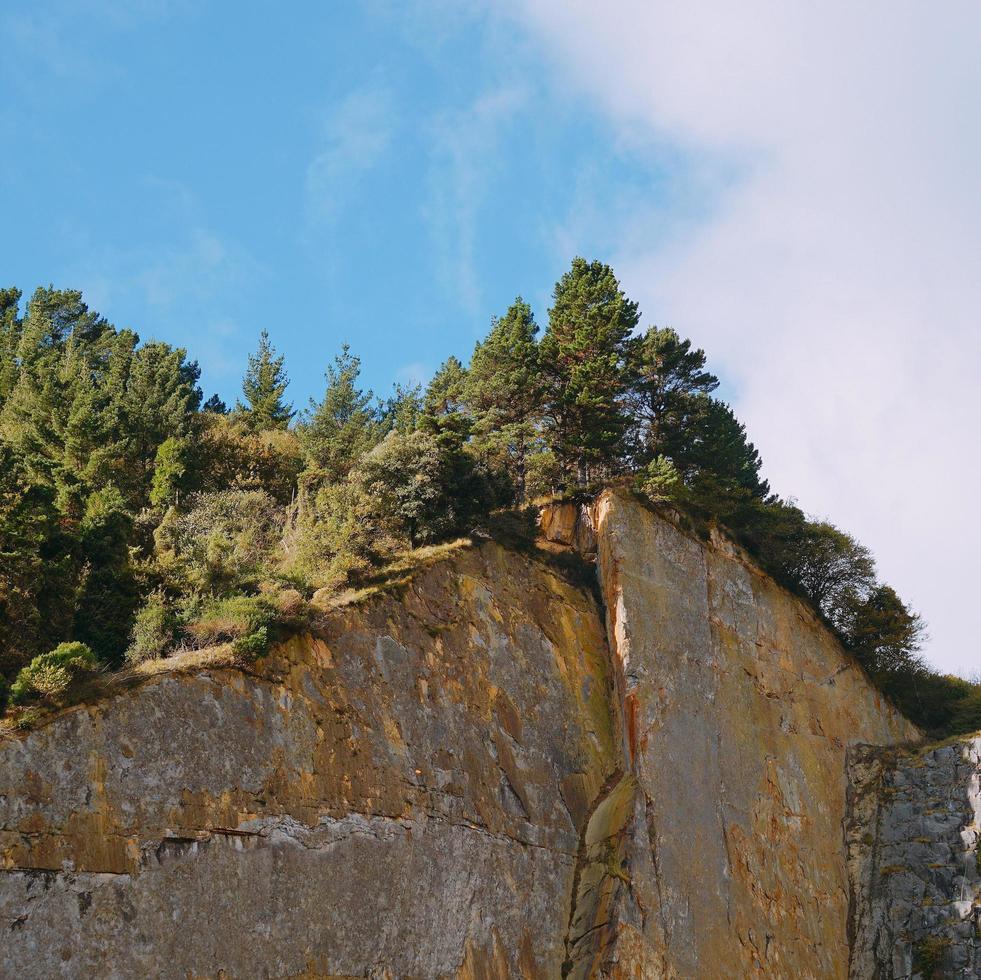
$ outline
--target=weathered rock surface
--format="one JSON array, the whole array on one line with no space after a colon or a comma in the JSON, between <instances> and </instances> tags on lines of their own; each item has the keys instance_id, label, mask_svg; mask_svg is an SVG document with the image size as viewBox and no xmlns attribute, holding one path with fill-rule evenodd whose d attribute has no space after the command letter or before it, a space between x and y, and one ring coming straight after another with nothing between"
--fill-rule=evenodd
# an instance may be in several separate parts
<instances>
[{"instance_id":1,"label":"weathered rock surface","mask_svg":"<svg viewBox=\"0 0 981 980\"><path fill-rule=\"evenodd\" d=\"M633 798L610 823L622 875L603 879L610 896L597 904L594 929L573 937L577 975L830 978L848 975L848 875L841 830L846 811L846 754L849 744L866 743L881 745L916 738L916 730L886 703L813 615L720 537L706 547L622 496L605 494L589 516L598 541L598 561L617 687L623 705L625 773ZM599 928L606 905L617 906L617 914Z\"/></svg>"},{"instance_id":2,"label":"weathered rock surface","mask_svg":"<svg viewBox=\"0 0 981 980\"><path fill-rule=\"evenodd\" d=\"M548 537L596 554L603 604L548 563L489 544L460 552L421 573L398 595L382 595L332 614L319 631L286 644L253 675L223 669L159 676L106 702L75 708L24 738L0 744L0 975L27 977L561 977L847 977L849 968L848 871L842 827L846 816L846 754L857 744L888 745L915 737L916 731L883 702L814 616L723 540L702 544L622 495L606 494L592 507L545 515Z\"/></svg>"},{"instance_id":3,"label":"weathered rock surface","mask_svg":"<svg viewBox=\"0 0 981 980\"><path fill-rule=\"evenodd\" d=\"M853 799L848 831L854 900L854 942L851 975L856 980L879 978L981 977L981 787L981 737L972 737L939 747L904 753L865 749L856 752L852 761Z\"/></svg>"}]
</instances>

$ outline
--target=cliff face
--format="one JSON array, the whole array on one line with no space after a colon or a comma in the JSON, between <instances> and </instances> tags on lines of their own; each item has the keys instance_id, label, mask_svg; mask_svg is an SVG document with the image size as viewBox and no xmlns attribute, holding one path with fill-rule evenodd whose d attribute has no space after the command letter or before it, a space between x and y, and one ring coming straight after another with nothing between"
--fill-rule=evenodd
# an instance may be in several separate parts
<instances>
[{"instance_id":1,"label":"cliff face","mask_svg":"<svg viewBox=\"0 0 981 980\"><path fill-rule=\"evenodd\" d=\"M891 752L871 749L857 750L851 763L852 801L848 838L854 897L854 936L851 975L856 980L872 980L879 977L981 977L981 737L977 736L918 752Z\"/></svg>"},{"instance_id":2,"label":"cliff face","mask_svg":"<svg viewBox=\"0 0 981 980\"><path fill-rule=\"evenodd\" d=\"M383 595L336 612L312 635L291 640L251 674L227 670L164 674L100 704L77 707L23 738L0 745L0 975L13 976L624 977L846 977L849 969L849 884L843 826L846 815L846 754L857 744L887 745L915 737L914 729L881 700L812 614L721 540L703 545L623 496L605 494L592 508L555 507L543 517L548 538L596 556L602 602L547 561L487 544L457 553L416 576L400 595Z\"/></svg>"}]
</instances>

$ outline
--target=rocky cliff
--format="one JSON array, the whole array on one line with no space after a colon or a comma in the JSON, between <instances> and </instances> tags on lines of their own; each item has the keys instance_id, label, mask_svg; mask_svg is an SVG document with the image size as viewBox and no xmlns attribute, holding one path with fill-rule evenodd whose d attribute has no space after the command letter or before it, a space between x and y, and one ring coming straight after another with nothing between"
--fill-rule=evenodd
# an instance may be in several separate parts
<instances>
[{"instance_id":1,"label":"rocky cliff","mask_svg":"<svg viewBox=\"0 0 981 980\"><path fill-rule=\"evenodd\" d=\"M812 613L721 538L702 543L623 495L608 492L588 508L558 505L542 516L551 551L523 554L489 542L451 554L401 588L335 611L311 632L284 645L252 672L220 669L164 673L100 703L75 707L23 737L0 745L0 975L32 977L748 977L847 977L855 918L844 829L850 811L846 767L860 746L905 743L918 733L883 701ZM563 569L595 560L595 590Z\"/></svg>"},{"instance_id":2,"label":"rocky cliff","mask_svg":"<svg viewBox=\"0 0 981 980\"><path fill-rule=\"evenodd\" d=\"M856 750L851 761L851 809L847 834L853 879L853 942L851 976L857 980L881 978L981 977L981 737L977 736L918 751L886 751L868 748Z\"/></svg>"}]
</instances>

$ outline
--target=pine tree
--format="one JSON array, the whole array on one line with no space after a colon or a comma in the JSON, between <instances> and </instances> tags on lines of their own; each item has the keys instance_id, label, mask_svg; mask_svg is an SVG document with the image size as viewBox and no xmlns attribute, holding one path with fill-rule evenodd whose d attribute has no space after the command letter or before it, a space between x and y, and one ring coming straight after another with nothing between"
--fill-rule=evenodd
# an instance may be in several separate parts
<instances>
[{"instance_id":1,"label":"pine tree","mask_svg":"<svg viewBox=\"0 0 981 980\"><path fill-rule=\"evenodd\" d=\"M495 318L487 338L476 345L464 385L465 401L474 418L473 430L475 451L492 463L502 465L513 483L518 497L522 497L525 491L527 459L537 440L537 422L542 394L536 338L538 330L530 306L518 297L502 318Z\"/></svg>"},{"instance_id":2,"label":"pine tree","mask_svg":"<svg viewBox=\"0 0 981 980\"><path fill-rule=\"evenodd\" d=\"M705 370L706 357L702 349L693 349L690 340L682 340L673 329L651 327L635 346L632 359L629 404L635 427L636 461L642 466L662 453L665 441L675 441L688 422L694 408L699 405L697 397L710 395L718 386L718 378Z\"/></svg>"},{"instance_id":3,"label":"pine tree","mask_svg":"<svg viewBox=\"0 0 981 980\"><path fill-rule=\"evenodd\" d=\"M360 359L352 354L348 345L344 344L341 352L326 372L327 387L323 398L319 403L311 400L308 416L300 432L302 446L309 465L330 481L342 480L356 464L359 458L376 444L381 437L381 427L376 413L371 406L374 397L371 392L362 391L357 384L360 373Z\"/></svg>"},{"instance_id":4,"label":"pine tree","mask_svg":"<svg viewBox=\"0 0 981 980\"><path fill-rule=\"evenodd\" d=\"M284 369L284 356L276 357L274 348L270 345L268 332L263 330L260 335L259 350L249 357L248 369L243 380L242 388L247 404L237 408L243 415L249 428L254 431L286 428L294 414L292 406L284 403L283 397L289 381Z\"/></svg>"},{"instance_id":5,"label":"pine tree","mask_svg":"<svg viewBox=\"0 0 981 980\"><path fill-rule=\"evenodd\" d=\"M747 437L745 428L726 403L701 394L691 399L686 407L685 425L661 431L659 442L660 449L673 463L688 485L692 486L701 481L711 481L714 491L723 495L730 492L745 492L759 499L766 498L770 487L760 474L762 463L758 452Z\"/></svg>"},{"instance_id":6,"label":"pine tree","mask_svg":"<svg viewBox=\"0 0 981 980\"><path fill-rule=\"evenodd\" d=\"M19 346L22 327L22 322L17 313L21 296L20 290L14 288L0 289L0 411L14 389L18 375L17 352Z\"/></svg>"},{"instance_id":7,"label":"pine tree","mask_svg":"<svg viewBox=\"0 0 981 980\"><path fill-rule=\"evenodd\" d=\"M628 422L623 403L626 391L626 367L630 351L630 336L639 319L637 304L626 298L610 266L578 257L555 286L549 324L540 346L540 363L547 383L544 418L550 444L568 474L573 472L580 487L589 481L591 472L615 469L621 459Z\"/></svg>"}]
</instances>

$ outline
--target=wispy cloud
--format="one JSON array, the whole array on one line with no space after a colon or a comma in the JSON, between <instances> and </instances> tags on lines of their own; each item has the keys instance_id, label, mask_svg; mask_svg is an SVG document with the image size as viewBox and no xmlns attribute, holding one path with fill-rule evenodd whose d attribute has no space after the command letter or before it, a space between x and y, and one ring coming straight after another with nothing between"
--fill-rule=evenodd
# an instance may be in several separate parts
<instances>
[{"instance_id":1,"label":"wispy cloud","mask_svg":"<svg viewBox=\"0 0 981 980\"><path fill-rule=\"evenodd\" d=\"M307 199L313 216L321 220L329 220L336 217L356 188L361 178L383 158L391 145L396 128L396 119L392 94L385 88L372 87L353 91L330 109L324 122L316 155L307 167L306 176Z\"/></svg>"},{"instance_id":2,"label":"wispy cloud","mask_svg":"<svg viewBox=\"0 0 981 980\"><path fill-rule=\"evenodd\" d=\"M494 176L500 166L499 145L507 126L527 103L529 95L521 86L507 85L484 93L465 109L442 114L431 126L432 153L430 177L430 195L425 211L433 232L438 273L445 289L458 297L462 306L475 317L484 313L476 255L478 215L487 204L487 194Z\"/></svg>"},{"instance_id":3,"label":"wispy cloud","mask_svg":"<svg viewBox=\"0 0 981 980\"><path fill-rule=\"evenodd\" d=\"M981 66L975 51L981 32L981 6L959 1L937 10L906 2L790 4L773 0L684 4L624 0L616 15L582 0L523 0L514 6L560 74L564 86L607 112L625 133L645 132L702 153L707 160L740 160L745 175L710 213L679 235L670 249L654 245L651 212L623 225L615 266L649 315L677 327L703 344L739 390L738 408L765 457L767 473L777 488L851 529L875 549L884 573L926 615L933 640L929 653L940 664L965 670L978 659L972 579L981 543L975 500L981 473L977 444L976 372L980 357L981 172L978 167Z\"/></svg>"}]
</instances>

